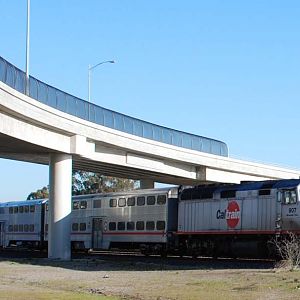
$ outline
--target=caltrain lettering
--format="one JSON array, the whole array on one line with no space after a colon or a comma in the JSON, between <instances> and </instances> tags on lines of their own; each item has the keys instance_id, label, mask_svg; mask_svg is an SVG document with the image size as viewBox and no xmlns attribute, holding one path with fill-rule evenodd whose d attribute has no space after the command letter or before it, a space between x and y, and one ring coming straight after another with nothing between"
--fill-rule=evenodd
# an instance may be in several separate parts
<instances>
[{"instance_id":1,"label":"caltrain lettering","mask_svg":"<svg viewBox=\"0 0 300 300\"><path fill-rule=\"evenodd\" d=\"M226 214L227 210L221 211L222 210L217 210L216 218L219 219L225 219Z\"/></svg>"}]
</instances>

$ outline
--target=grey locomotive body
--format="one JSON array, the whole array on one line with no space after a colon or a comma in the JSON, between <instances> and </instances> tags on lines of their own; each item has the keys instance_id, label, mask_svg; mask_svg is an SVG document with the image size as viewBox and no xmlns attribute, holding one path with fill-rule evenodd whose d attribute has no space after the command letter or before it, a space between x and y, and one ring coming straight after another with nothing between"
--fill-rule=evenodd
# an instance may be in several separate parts
<instances>
[{"instance_id":1,"label":"grey locomotive body","mask_svg":"<svg viewBox=\"0 0 300 300\"><path fill-rule=\"evenodd\" d=\"M178 207L178 240L182 248L194 255L221 255L234 256L245 255L249 256L253 254L268 255L274 250L271 240L287 234L289 232L300 233L300 221L299 188L300 180L296 179L286 180L256 182L228 185L202 186L184 189L180 195Z\"/></svg>"}]
</instances>

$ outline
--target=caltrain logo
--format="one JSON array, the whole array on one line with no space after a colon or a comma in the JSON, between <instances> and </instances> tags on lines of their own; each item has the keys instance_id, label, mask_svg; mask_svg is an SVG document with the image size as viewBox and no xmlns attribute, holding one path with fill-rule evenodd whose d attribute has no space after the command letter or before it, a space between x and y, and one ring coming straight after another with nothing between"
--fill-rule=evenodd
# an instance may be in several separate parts
<instances>
[{"instance_id":1,"label":"caltrain logo","mask_svg":"<svg viewBox=\"0 0 300 300\"><path fill-rule=\"evenodd\" d=\"M223 210L225 211L218 210L216 215L217 219L226 219L227 223L230 228L232 228L236 227L239 222L240 218L240 209L238 203L235 201L230 201L228 204L227 209Z\"/></svg>"}]
</instances>

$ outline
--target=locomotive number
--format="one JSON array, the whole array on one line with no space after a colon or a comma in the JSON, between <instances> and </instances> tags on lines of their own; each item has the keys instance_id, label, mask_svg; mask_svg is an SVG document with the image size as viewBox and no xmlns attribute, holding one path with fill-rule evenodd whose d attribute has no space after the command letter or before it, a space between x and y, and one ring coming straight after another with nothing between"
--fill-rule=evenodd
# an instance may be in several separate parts
<instances>
[{"instance_id":1,"label":"locomotive number","mask_svg":"<svg viewBox=\"0 0 300 300\"><path fill-rule=\"evenodd\" d=\"M289 208L289 214L294 213L296 213L296 208Z\"/></svg>"}]
</instances>

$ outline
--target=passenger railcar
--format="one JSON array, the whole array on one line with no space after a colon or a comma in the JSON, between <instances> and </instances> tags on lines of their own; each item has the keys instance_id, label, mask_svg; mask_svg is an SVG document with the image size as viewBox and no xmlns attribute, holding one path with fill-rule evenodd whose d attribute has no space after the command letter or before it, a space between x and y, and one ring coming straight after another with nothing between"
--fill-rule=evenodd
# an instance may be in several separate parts
<instances>
[{"instance_id":1,"label":"passenger railcar","mask_svg":"<svg viewBox=\"0 0 300 300\"><path fill-rule=\"evenodd\" d=\"M40 247L44 245L45 238L44 233L45 203L46 205L47 200L16 201L4 203L0 203L0 246L6 247L12 244L19 245L25 245L33 247Z\"/></svg>"},{"instance_id":2,"label":"passenger railcar","mask_svg":"<svg viewBox=\"0 0 300 300\"><path fill-rule=\"evenodd\" d=\"M143 253L160 253L166 250L168 232L175 232L177 228L177 207L178 197L177 188L166 188L162 189L137 190L129 192L86 195L72 197L71 230L71 241L73 249L108 249L113 247L140 248ZM48 227L49 213L47 200L34 200L32 201L20 201L0 204L0 232L3 239L0 246L7 246L11 244L30 244L38 246L46 246L48 238Z\"/></svg>"}]
</instances>

